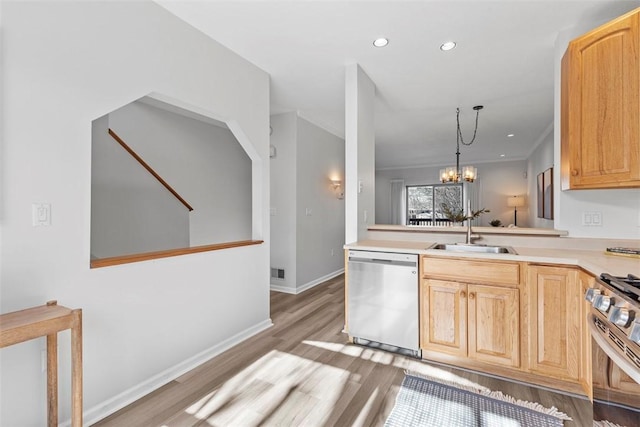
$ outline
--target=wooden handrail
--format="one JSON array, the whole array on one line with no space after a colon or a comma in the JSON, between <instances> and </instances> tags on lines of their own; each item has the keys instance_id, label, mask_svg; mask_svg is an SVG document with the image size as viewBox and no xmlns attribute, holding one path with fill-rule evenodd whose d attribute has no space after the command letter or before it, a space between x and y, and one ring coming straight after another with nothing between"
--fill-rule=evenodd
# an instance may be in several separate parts
<instances>
[{"instance_id":1,"label":"wooden handrail","mask_svg":"<svg viewBox=\"0 0 640 427\"><path fill-rule=\"evenodd\" d=\"M159 251L119 256L104 258L94 259L90 261L90 268L98 268L130 263L157 259L195 253L227 249L246 246L262 244L264 240L245 240L243 241L237 241L221 243L185 248L181 248Z\"/></svg>"},{"instance_id":2,"label":"wooden handrail","mask_svg":"<svg viewBox=\"0 0 640 427\"><path fill-rule=\"evenodd\" d=\"M150 173L170 192L190 211L194 210L167 182L162 179L158 173L157 173L132 149L111 129L109 127L108 133L134 158Z\"/></svg>"}]
</instances>

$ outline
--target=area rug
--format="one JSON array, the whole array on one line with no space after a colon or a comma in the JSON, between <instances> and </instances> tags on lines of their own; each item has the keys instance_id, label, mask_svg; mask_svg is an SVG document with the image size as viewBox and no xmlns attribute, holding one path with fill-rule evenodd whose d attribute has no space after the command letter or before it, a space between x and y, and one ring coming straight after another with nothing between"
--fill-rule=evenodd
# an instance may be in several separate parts
<instances>
[{"instance_id":1,"label":"area rug","mask_svg":"<svg viewBox=\"0 0 640 427\"><path fill-rule=\"evenodd\" d=\"M385 423L386 427L429 426L468 427L532 427L563 426L563 421L572 419L555 408L546 408L539 404L517 400L498 391L492 391L485 388L472 388L453 383L443 384L442 380L425 377L421 375L406 373L394 407Z\"/></svg>"}]
</instances>

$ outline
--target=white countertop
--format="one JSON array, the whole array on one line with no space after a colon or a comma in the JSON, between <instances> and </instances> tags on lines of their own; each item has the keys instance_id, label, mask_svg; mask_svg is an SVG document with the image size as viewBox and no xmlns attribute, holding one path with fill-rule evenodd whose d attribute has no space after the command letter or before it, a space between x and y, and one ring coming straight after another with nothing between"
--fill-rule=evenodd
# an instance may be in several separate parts
<instances>
[{"instance_id":1,"label":"white countertop","mask_svg":"<svg viewBox=\"0 0 640 427\"><path fill-rule=\"evenodd\" d=\"M503 254L469 253L427 249L436 242L400 241L372 240L364 240L343 246L347 249L356 249L376 251L434 255L448 257L505 260L578 266L597 277L604 272L619 276L629 274L640 276L640 258L611 255L606 254L602 251L586 250L536 248L511 246L518 254Z\"/></svg>"},{"instance_id":2,"label":"white countertop","mask_svg":"<svg viewBox=\"0 0 640 427\"><path fill-rule=\"evenodd\" d=\"M544 236L568 236L568 231L543 228L511 227L489 227L473 226L474 233L501 235ZM466 227L462 226L413 226L381 224L369 225L367 229L371 231L407 232L412 233L458 233L462 234L466 233Z\"/></svg>"}]
</instances>

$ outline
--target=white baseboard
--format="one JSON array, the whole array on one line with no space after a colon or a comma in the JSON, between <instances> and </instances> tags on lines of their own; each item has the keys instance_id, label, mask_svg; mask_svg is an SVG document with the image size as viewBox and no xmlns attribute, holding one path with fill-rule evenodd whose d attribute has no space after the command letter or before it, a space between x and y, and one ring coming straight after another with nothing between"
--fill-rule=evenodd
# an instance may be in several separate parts
<instances>
[{"instance_id":1,"label":"white baseboard","mask_svg":"<svg viewBox=\"0 0 640 427\"><path fill-rule=\"evenodd\" d=\"M296 290L292 288L284 286L271 283L270 284L270 290L280 292L291 294L296 294Z\"/></svg>"},{"instance_id":2,"label":"white baseboard","mask_svg":"<svg viewBox=\"0 0 640 427\"><path fill-rule=\"evenodd\" d=\"M95 423L148 394L234 346L267 329L273 325L271 319L266 320L243 331L229 338L218 344L213 346L174 366L123 392L106 401L83 412L83 425L90 425ZM60 425L66 427L71 426L71 420L67 420Z\"/></svg>"},{"instance_id":3,"label":"white baseboard","mask_svg":"<svg viewBox=\"0 0 640 427\"><path fill-rule=\"evenodd\" d=\"M336 271L328 274L319 278L297 287L296 294L302 293L303 292L318 285L339 275L345 272L344 268Z\"/></svg>"},{"instance_id":4,"label":"white baseboard","mask_svg":"<svg viewBox=\"0 0 640 427\"><path fill-rule=\"evenodd\" d=\"M286 293L291 294L299 294L326 281L331 279L345 272L344 268L336 271L328 274L305 284L300 286L295 289L278 285L270 284L270 289L274 291Z\"/></svg>"}]
</instances>

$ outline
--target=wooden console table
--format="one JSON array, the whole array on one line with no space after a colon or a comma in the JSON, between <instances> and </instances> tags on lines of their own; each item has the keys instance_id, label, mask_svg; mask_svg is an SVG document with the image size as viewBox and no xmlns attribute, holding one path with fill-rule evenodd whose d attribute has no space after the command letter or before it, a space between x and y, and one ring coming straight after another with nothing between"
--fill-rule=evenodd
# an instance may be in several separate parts
<instances>
[{"instance_id":1,"label":"wooden console table","mask_svg":"<svg viewBox=\"0 0 640 427\"><path fill-rule=\"evenodd\" d=\"M0 315L0 348L2 348L43 336L47 336L47 385L48 407L48 427L58 426L58 382L57 333L67 329L71 330L72 386L72 406L71 419L73 427L82 427L82 309L71 309L57 305L57 301L50 301L45 305Z\"/></svg>"}]
</instances>

